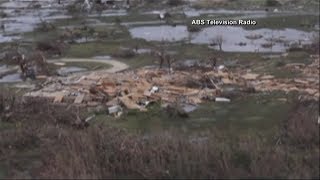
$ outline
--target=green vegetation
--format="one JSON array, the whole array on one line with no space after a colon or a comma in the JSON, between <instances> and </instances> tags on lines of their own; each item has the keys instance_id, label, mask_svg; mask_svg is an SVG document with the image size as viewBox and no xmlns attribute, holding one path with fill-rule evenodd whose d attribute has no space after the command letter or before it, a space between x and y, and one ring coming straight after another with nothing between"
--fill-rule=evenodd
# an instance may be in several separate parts
<instances>
[{"instance_id":1,"label":"green vegetation","mask_svg":"<svg viewBox=\"0 0 320 180\"><path fill-rule=\"evenodd\" d=\"M117 50L120 45L120 43L118 42L112 42L114 43L108 42L100 42L102 43L96 42L84 43L71 45L69 51L68 51L66 56L69 57L75 57L80 58L98 56L103 55L107 55Z\"/></svg>"},{"instance_id":2,"label":"green vegetation","mask_svg":"<svg viewBox=\"0 0 320 180\"><path fill-rule=\"evenodd\" d=\"M277 78L296 78L302 75L294 71L290 71L290 69L286 69L282 67L286 65L286 64L295 63L310 64L311 60L308 53L307 53L303 51L301 52L292 52L287 55L289 56L283 57L279 57L270 59L266 59L261 61L252 68L253 71L259 73L264 73L272 75L276 77Z\"/></svg>"},{"instance_id":3,"label":"green vegetation","mask_svg":"<svg viewBox=\"0 0 320 180\"><path fill-rule=\"evenodd\" d=\"M255 94L248 95L244 98L241 98L241 93L239 92L240 97L233 99L231 103L218 103L210 102L199 106L198 109L190 113L188 118L181 117L177 115L171 115L163 108L158 104L151 105L148 112L143 113L136 111L128 111L125 116L118 118L109 117L104 115L99 115L96 120L105 124L113 126L146 133L161 132L171 129L184 133L191 134L195 132L207 131L214 127L221 129L227 132L235 132L239 135L244 133L248 133L248 131L273 134L272 133L275 127L284 119L288 118L288 113L292 105L295 95L287 96L281 93ZM282 102L278 100L285 97L289 98L287 102Z\"/></svg>"},{"instance_id":4,"label":"green vegetation","mask_svg":"<svg viewBox=\"0 0 320 180\"><path fill-rule=\"evenodd\" d=\"M277 0L266 0L265 5L265 6L270 7L281 6L281 3Z\"/></svg>"}]
</instances>

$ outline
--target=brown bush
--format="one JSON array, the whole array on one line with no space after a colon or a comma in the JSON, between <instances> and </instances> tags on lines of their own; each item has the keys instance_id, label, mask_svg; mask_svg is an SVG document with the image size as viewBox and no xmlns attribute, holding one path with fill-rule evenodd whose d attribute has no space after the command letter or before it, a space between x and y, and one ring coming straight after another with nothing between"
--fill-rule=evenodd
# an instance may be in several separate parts
<instances>
[{"instance_id":1,"label":"brown bush","mask_svg":"<svg viewBox=\"0 0 320 180\"><path fill-rule=\"evenodd\" d=\"M297 147L301 147L306 148L309 146L318 146L320 141L319 136L319 125L317 121L318 121L319 111L319 104L313 102L307 101L303 102L299 102L292 110L292 112L290 117L286 122L285 120L284 128L285 138L285 142L296 146Z\"/></svg>"}]
</instances>

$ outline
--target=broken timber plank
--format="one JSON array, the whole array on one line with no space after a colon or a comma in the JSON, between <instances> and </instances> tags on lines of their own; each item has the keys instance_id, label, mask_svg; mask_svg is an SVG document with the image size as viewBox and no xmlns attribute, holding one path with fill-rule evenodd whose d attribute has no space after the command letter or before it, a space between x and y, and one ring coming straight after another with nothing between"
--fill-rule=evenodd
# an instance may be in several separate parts
<instances>
[{"instance_id":1,"label":"broken timber plank","mask_svg":"<svg viewBox=\"0 0 320 180\"><path fill-rule=\"evenodd\" d=\"M63 99L64 95L63 93L58 93L55 97L53 102L56 103L61 103Z\"/></svg>"},{"instance_id":2,"label":"broken timber plank","mask_svg":"<svg viewBox=\"0 0 320 180\"><path fill-rule=\"evenodd\" d=\"M141 111L146 111L146 109L138 105L134 102L132 102L134 101L127 96L125 96L120 98L119 97L120 101L124 104L125 107L126 105L126 108L131 109L137 109Z\"/></svg>"},{"instance_id":3,"label":"broken timber plank","mask_svg":"<svg viewBox=\"0 0 320 180\"><path fill-rule=\"evenodd\" d=\"M83 94L79 94L81 95L78 95L75 99L74 103L77 104L81 104L83 102L85 95Z\"/></svg>"}]
</instances>

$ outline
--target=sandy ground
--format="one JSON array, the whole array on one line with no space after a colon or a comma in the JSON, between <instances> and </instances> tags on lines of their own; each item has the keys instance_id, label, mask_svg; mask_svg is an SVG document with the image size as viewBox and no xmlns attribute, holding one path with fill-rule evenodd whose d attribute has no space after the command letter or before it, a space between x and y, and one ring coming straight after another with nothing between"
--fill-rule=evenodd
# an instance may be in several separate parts
<instances>
[{"instance_id":1,"label":"sandy ground","mask_svg":"<svg viewBox=\"0 0 320 180\"><path fill-rule=\"evenodd\" d=\"M126 69L129 67L128 65L119 61L110 59L103 59L85 58L61 58L63 59L51 60L47 61L51 63L56 62L54 63L59 62L94 62L108 64L112 66L111 68L104 70L104 72L113 73L125 70Z\"/></svg>"},{"instance_id":2,"label":"sandy ground","mask_svg":"<svg viewBox=\"0 0 320 180\"><path fill-rule=\"evenodd\" d=\"M112 67L108 69L98 70L95 71L94 72L99 73L114 73L125 70L126 69L130 67L126 64L116 60L108 59L103 59L85 58L63 58L61 59L47 60L48 63L71 62L95 62L108 64L112 66ZM15 87L20 88L33 88L35 87L34 84L33 84L29 82L23 82L15 85ZM86 75L87 75L91 73L94 71L88 71L86 72L81 72L81 74ZM75 74L69 76L69 77L73 77L73 76L77 77L78 76L77 73L73 73Z\"/></svg>"}]
</instances>

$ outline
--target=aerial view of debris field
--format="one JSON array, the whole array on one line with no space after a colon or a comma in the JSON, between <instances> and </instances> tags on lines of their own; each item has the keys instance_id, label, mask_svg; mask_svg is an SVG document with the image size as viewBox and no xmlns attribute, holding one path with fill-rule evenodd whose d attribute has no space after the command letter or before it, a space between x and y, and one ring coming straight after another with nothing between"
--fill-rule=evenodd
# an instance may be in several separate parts
<instances>
[{"instance_id":1,"label":"aerial view of debris field","mask_svg":"<svg viewBox=\"0 0 320 180\"><path fill-rule=\"evenodd\" d=\"M308 179L319 178L320 154L319 63L319 0L298 1L294 0L1 0L0 5L0 179L17 178L21 179L48 178L94 179L117 178L261 178L299 178Z\"/></svg>"}]
</instances>

